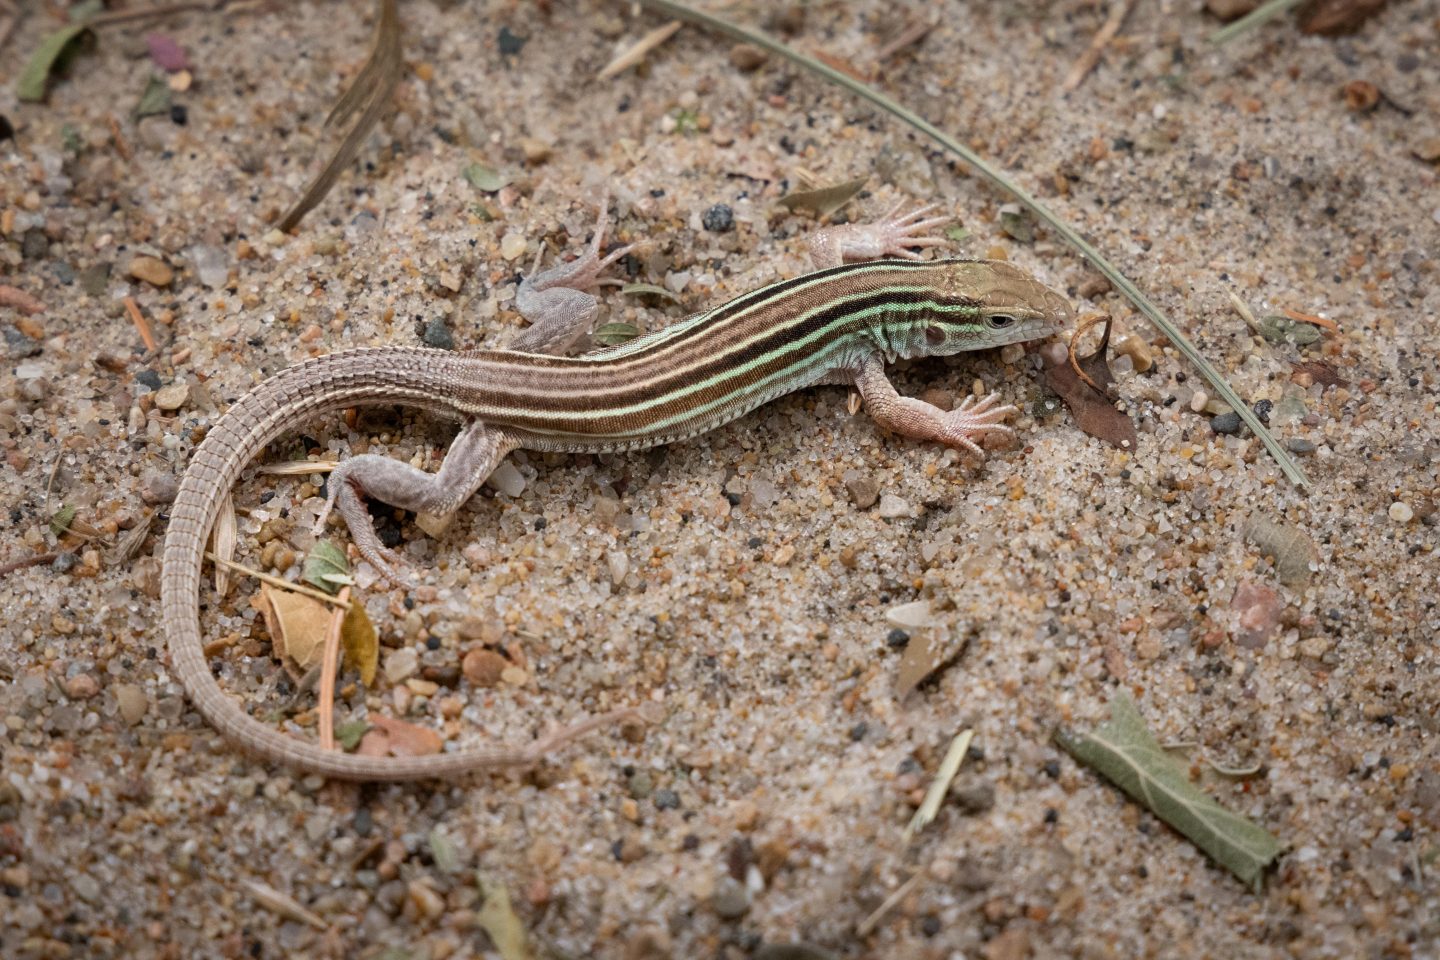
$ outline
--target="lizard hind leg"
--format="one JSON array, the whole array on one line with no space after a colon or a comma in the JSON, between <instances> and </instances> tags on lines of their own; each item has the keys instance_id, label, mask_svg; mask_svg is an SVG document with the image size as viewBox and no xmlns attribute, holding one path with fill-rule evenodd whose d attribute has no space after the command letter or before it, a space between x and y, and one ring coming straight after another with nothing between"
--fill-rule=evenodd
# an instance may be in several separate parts
<instances>
[{"instance_id":1,"label":"lizard hind leg","mask_svg":"<svg viewBox=\"0 0 1440 960\"><path fill-rule=\"evenodd\" d=\"M328 478L328 501L315 522L315 533L320 534L333 507L342 516L361 555L392 583L403 584L407 579L400 571L403 565L396 554L381 543L362 498L366 497L408 510L444 517L455 511L474 494L504 457L517 445L501 431L487 429L481 422L471 420L460 430L437 472L433 475L394 458L371 454L354 455L338 464Z\"/></svg>"}]
</instances>

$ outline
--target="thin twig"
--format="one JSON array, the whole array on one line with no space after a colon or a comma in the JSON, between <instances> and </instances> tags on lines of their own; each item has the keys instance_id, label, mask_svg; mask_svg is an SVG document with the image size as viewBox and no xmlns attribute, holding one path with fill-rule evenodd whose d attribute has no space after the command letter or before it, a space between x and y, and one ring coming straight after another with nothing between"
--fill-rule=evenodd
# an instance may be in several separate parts
<instances>
[{"instance_id":1,"label":"thin twig","mask_svg":"<svg viewBox=\"0 0 1440 960\"><path fill-rule=\"evenodd\" d=\"M345 609L335 609L327 629L321 667L319 694L319 745L322 750L335 750L334 727L334 700L339 654L341 630L346 614ZM340 590L337 599L345 603L349 602L350 589L348 585Z\"/></svg>"},{"instance_id":2,"label":"thin twig","mask_svg":"<svg viewBox=\"0 0 1440 960\"><path fill-rule=\"evenodd\" d=\"M1108 323L1110 318L1106 313L1094 313L1080 319L1075 330L1068 343L1068 355L1071 367L1076 376L1103 396L1107 392L1097 384L1079 365L1076 353L1076 348L1080 337L1090 329L1103 321Z\"/></svg>"},{"instance_id":3,"label":"thin twig","mask_svg":"<svg viewBox=\"0 0 1440 960\"><path fill-rule=\"evenodd\" d=\"M1217 45L1223 44L1281 14L1305 1L1306 0L1269 0L1246 15L1211 34L1207 41Z\"/></svg>"},{"instance_id":4,"label":"thin twig","mask_svg":"<svg viewBox=\"0 0 1440 960\"><path fill-rule=\"evenodd\" d=\"M856 936L863 938L869 935L878 925L881 920L906 896L921 882L925 875L925 871L921 870L899 887L888 897L868 916L856 927Z\"/></svg>"},{"instance_id":5,"label":"thin twig","mask_svg":"<svg viewBox=\"0 0 1440 960\"><path fill-rule=\"evenodd\" d=\"M232 0L188 0L188 2L175 2L128 10L120 10L97 14L85 22L92 27L113 25L145 19L162 17L179 13L199 11L214 12L226 7Z\"/></svg>"},{"instance_id":6,"label":"thin twig","mask_svg":"<svg viewBox=\"0 0 1440 960\"><path fill-rule=\"evenodd\" d=\"M248 567L235 561L222 558L210 551L205 551L205 557L215 562L255 578L269 585L299 593L348 610L350 604L320 590L293 583Z\"/></svg>"},{"instance_id":7,"label":"thin twig","mask_svg":"<svg viewBox=\"0 0 1440 960\"><path fill-rule=\"evenodd\" d=\"M661 45L677 32L684 25L678 20L674 20L651 31L630 47L611 60L596 76L600 80L608 79L641 62L654 49Z\"/></svg>"},{"instance_id":8,"label":"thin twig","mask_svg":"<svg viewBox=\"0 0 1440 960\"><path fill-rule=\"evenodd\" d=\"M878 63L885 61L900 51L924 38L936 25L935 21L925 20L912 23L906 27L876 53L874 60Z\"/></svg>"},{"instance_id":9,"label":"thin twig","mask_svg":"<svg viewBox=\"0 0 1440 960\"><path fill-rule=\"evenodd\" d=\"M60 552L51 552L30 557L0 565L0 577L25 568L52 562L60 556Z\"/></svg>"},{"instance_id":10,"label":"thin twig","mask_svg":"<svg viewBox=\"0 0 1440 960\"><path fill-rule=\"evenodd\" d=\"M122 300L128 315L137 329L148 351L155 352L158 348L152 329L132 296L126 296Z\"/></svg>"},{"instance_id":11,"label":"thin twig","mask_svg":"<svg viewBox=\"0 0 1440 960\"><path fill-rule=\"evenodd\" d=\"M1133 8L1136 0L1112 0L1107 19L1092 39L1086 50L1072 67L1061 87L1062 92L1068 94L1078 88L1088 74L1098 63L1105 48L1115 36Z\"/></svg>"},{"instance_id":12,"label":"thin twig","mask_svg":"<svg viewBox=\"0 0 1440 960\"><path fill-rule=\"evenodd\" d=\"M784 58L872 103L932 139L965 161L969 166L1016 199L1110 280L1176 347L1212 387L1220 399L1231 406L1254 435L1258 437L1282 471L1297 487L1306 488L1311 484L1301 467L1218 371L1171 320L1139 290L1137 286L1077 232L1031 194L971 150L923 118L873 88L765 34L671 0L637 0L643 6L671 17L687 20L762 49Z\"/></svg>"}]
</instances>

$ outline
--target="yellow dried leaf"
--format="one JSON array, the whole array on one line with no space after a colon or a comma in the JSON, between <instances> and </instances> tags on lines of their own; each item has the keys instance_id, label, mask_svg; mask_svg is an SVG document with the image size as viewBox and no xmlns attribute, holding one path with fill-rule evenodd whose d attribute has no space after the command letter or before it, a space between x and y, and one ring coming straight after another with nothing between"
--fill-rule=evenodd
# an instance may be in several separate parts
<instances>
[{"instance_id":1,"label":"yellow dried leaf","mask_svg":"<svg viewBox=\"0 0 1440 960\"><path fill-rule=\"evenodd\" d=\"M257 605L263 614L275 648L287 670L298 679L319 662L323 653L325 636L331 616L328 606L307 596L274 588L267 584L261 586L260 599Z\"/></svg>"},{"instance_id":2,"label":"yellow dried leaf","mask_svg":"<svg viewBox=\"0 0 1440 960\"><path fill-rule=\"evenodd\" d=\"M361 682L368 687L373 684L378 664L378 640L377 633L362 604L353 597L341 627L341 640L345 663L360 672Z\"/></svg>"}]
</instances>

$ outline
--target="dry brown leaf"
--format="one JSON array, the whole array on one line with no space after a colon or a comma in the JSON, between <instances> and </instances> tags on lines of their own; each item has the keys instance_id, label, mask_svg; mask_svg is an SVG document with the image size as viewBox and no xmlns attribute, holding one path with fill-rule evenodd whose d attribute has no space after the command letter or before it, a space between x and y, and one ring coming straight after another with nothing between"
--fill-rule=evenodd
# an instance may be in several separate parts
<instances>
[{"instance_id":1,"label":"dry brown leaf","mask_svg":"<svg viewBox=\"0 0 1440 960\"><path fill-rule=\"evenodd\" d=\"M1285 585L1295 588L1303 586L1311 577L1311 565L1319 562L1319 552L1312 539L1302 530L1290 524L1279 523L1262 516L1255 516L1248 521L1244 529L1244 538L1272 559L1277 577Z\"/></svg>"},{"instance_id":2,"label":"dry brown leaf","mask_svg":"<svg viewBox=\"0 0 1440 960\"><path fill-rule=\"evenodd\" d=\"M265 584L261 588L257 605L263 614L275 648L287 670L297 680L320 661L326 632L330 619L330 610L327 605L309 597Z\"/></svg>"},{"instance_id":3,"label":"dry brown leaf","mask_svg":"<svg viewBox=\"0 0 1440 960\"><path fill-rule=\"evenodd\" d=\"M212 534L212 552L225 562L215 563L215 589L218 597L223 598L227 595L230 583L228 562L233 562L238 536L238 525L231 494L227 492L219 506Z\"/></svg>"},{"instance_id":4,"label":"dry brown leaf","mask_svg":"<svg viewBox=\"0 0 1440 960\"><path fill-rule=\"evenodd\" d=\"M435 730L380 715L372 715L368 719L373 725L372 730L365 735L357 752L366 753L367 743L377 731L383 732L389 754L396 756L421 756L439 753L443 747L443 740Z\"/></svg>"},{"instance_id":5,"label":"dry brown leaf","mask_svg":"<svg viewBox=\"0 0 1440 960\"><path fill-rule=\"evenodd\" d=\"M965 648L966 638L957 632L941 628L921 628L914 632L902 655L896 678L899 696L904 697L936 672L954 661Z\"/></svg>"},{"instance_id":6,"label":"dry brown leaf","mask_svg":"<svg viewBox=\"0 0 1440 960\"><path fill-rule=\"evenodd\" d=\"M1377 14L1384 8L1386 0L1312 0L1299 13L1300 28L1304 33L1336 36L1355 32L1371 17Z\"/></svg>"},{"instance_id":7,"label":"dry brown leaf","mask_svg":"<svg viewBox=\"0 0 1440 960\"><path fill-rule=\"evenodd\" d=\"M341 640L345 663L359 672L362 684L368 687L373 684L378 664L378 639L376 631L359 599L352 599L341 628Z\"/></svg>"},{"instance_id":8,"label":"dry brown leaf","mask_svg":"<svg viewBox=\"0 0 1440 960\"><path fill-rule=\"evenodd\" d=\"M1096 386L1086 383L1069 362L1047 367L1044 374L1046 385L1063 399L1082 431L1113 446L1133 452L1136 448L1137 436L1134 424L1126 413L1116 408L1111 397L1113 381L1106 359L1112 324L1110 316L1104 316L1105 327L1100 344L1092 354L1076 358L1081 369ZM1076 335L1083 331L1083 325Z\"/></svg>"}]
</instances>

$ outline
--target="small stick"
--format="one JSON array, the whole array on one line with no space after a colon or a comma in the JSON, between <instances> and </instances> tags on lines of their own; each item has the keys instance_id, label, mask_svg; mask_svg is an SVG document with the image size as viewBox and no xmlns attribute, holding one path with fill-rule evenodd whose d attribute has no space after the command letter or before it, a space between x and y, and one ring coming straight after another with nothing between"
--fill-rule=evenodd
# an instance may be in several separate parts
<instances>
[{"instance_id":1,"label":"small stick","mask_svg":"<svg viewBox=\"0 0 1440 960\"><path fill-rule=\"evenodd\" d=\"M148 351L154 352L158 349L157 344L150 326L133 297L127 296L122 300L130 318L142 337Z\"/></svg>"},{"instance_id":2,"label":"small stick","mask_svg":"<svg viewBox=\"0 0 1440 960\"><path fill-rule=\"evenodd\" d=\"M175 2L128 10L111 11L93 16L86 22L87 26L96 27L116 24L155 17L162 17L178 13L198 11L217 11L228 5L231 0L186 0L186 2Z\"/></svg>"},{"instance_id":3,"label":"small stick","mask_svg":"<svg viewBox=\"0 0 1440 960\"><path fill-rule=\"evenodd\" d=\"M641 62L653 50L665 42L679 30L683 24L676 19L651 31L630 47L610 61L597 75L597 79L603 80L608 79Z\"/></svg>"},{"instance_id":4,"label":"small stick","mask_svg":"<svg viewBox=\"0 0 1440 960\"><path fill-rule=\"evenodd\" d=\"M51 552L37 555L0 565L0 578L12 572L29 567L52 562L60 556L60 552Z\"/></svg>"},{"instance_id":5,"label":"small stick","mask_svg":"<svg viewBox=\"0 0 1440 960\"><path fill-rule=\"evenodd\" d=\"M1068 94L1077 89L1089 73L1098 63L1105 48L1115 36L1133 8L1135 0L1113 0L1106 21L1094 36L1086 50L1073 65L1061 87L1063 93Z\"/></svg>"},{"instance_id":6,"label":"small stick","mask_svg":"<svg viewBox=\"0 0 1440 960\"><path fill-rule=\"evenodd\" d=\"M108 115L107 120L113 142L117 151L123 160L130 161L132 154L130 148L122 133L119 123L114 115Z\"/></svg>"},{"instance_id":7,"label":"small stick","mask_svg":"<svg viewBox=\"0 0 1440 960\"><path fill-rule=\"evenodd\" d=\"M1103 321L1108 322L1109 318L1106 314L1097 313L1085 317L1080 320L1075 331L1068 344L1068 355L1071 366L1076 376L1103 396L1106 392L1079 366L1076 354L1076 346L1080 336L1094 326Z\"/></svg>"},{"instance_id":8,"label":"small stick","mask_svg":"<svg viewBox=\"0 0 1440 960\"><path fill-rule=\"evenodd\" d=\"M932 21L917 21L904 28L898 35L883 47L875 56L875 62L882 62L888 59L906 47L917 42L925 37L937 25Z\"/></svg>"},{"instance_id":9,"label":"small stick","mask_svg":"<svg viewBox=\"0 0 1440 960\"><path fill-rule=\"evenodd\" d=\"M319 698L319 739L321 750L335 750L334 725L334 698L339 655L341 629L347 611L336 608L327 629L321 667ZM350 588L347 584L339 593L337 599L348 604Z\"/></svg>"},{"instance_id":10,"label":"small stick","mask_svg":"<svg viewBox=\"0 0 1440 960\"><path fill-rule=\"evenodd\" d=\"M1339 325L1335 321L1315 315L1307 314L1287 308L1282 308L1282 312L1292 320L1312 324L1333 333L1339 333Z\"/></svg>"},{"instance_id":11,"label":"small stick","mask_svg":"<svg viewBox=\"0 0 1440 960\"><path fill-rule=\"evenodd\" d=\"M917 886L925 875L925 871L921 870L899 887L888 897L867 917L862 921L856 929L856 935L863 938L869 935L878 925L881 920L906 896Z\"/></svg>"},{"instance_id":12,"label":"small stick","mask_svg":"<svg viewBox=\"0 0 1440 960\"><path fill-rule=\"evenodd\" d=\"M217 563L253 577L269 585L299 593L348 610L349 606L348 600L342 600L323 591L298 584L255 570L237 562L220 557L211 551L205 551L205 557Z\"/></svg>"}]
</instances>

